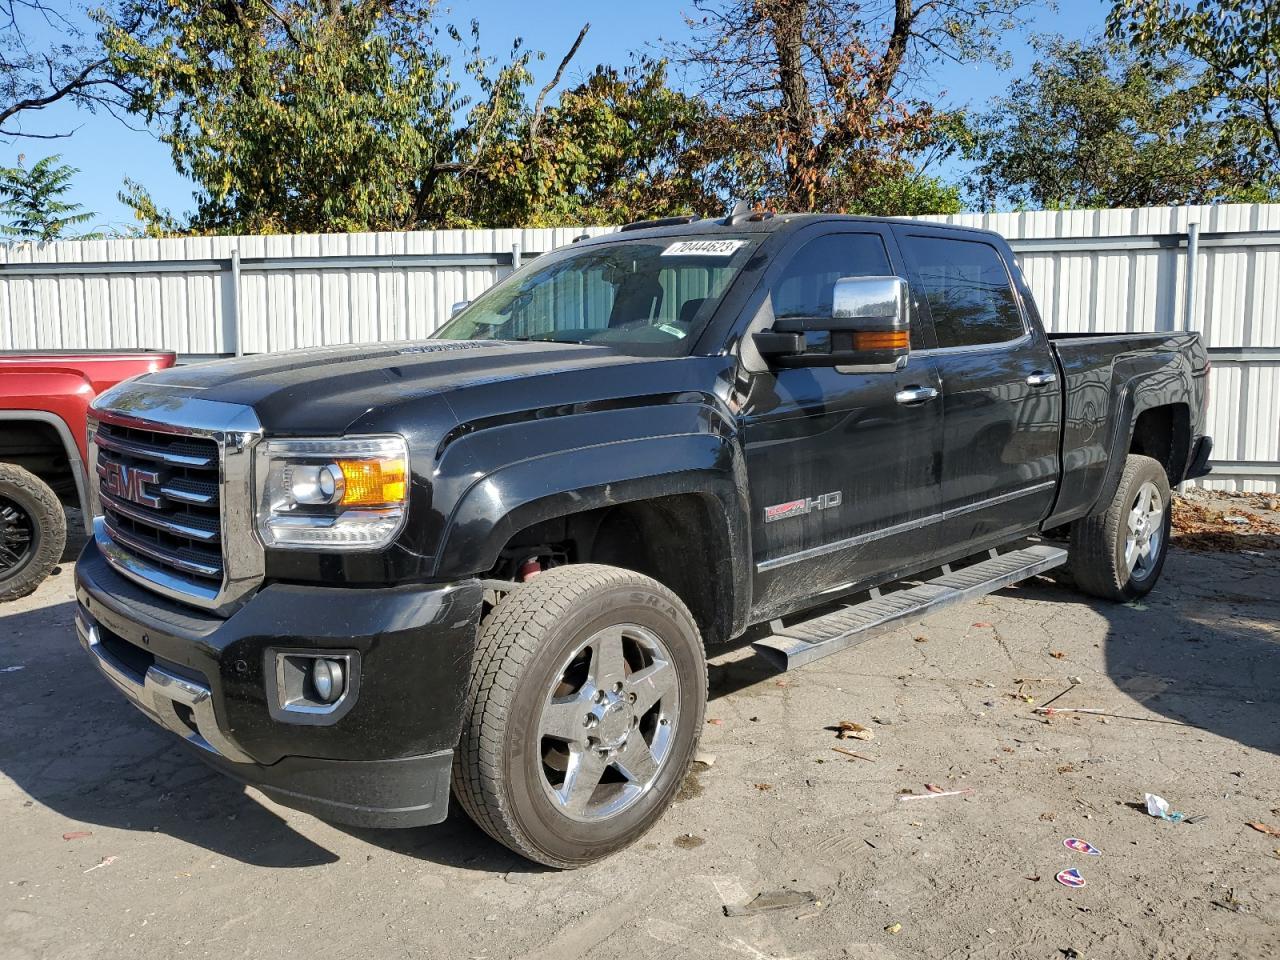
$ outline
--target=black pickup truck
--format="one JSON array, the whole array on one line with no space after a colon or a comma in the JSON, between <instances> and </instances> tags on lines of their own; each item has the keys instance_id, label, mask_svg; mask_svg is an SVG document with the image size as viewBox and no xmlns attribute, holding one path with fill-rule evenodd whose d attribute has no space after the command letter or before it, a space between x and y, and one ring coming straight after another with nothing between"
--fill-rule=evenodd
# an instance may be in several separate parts
<instances>
[{"instance_id":1,"label":"black pickup truck","mask_svg":"<svg viewBox=\"0 0 1280 960\"><path fill-rule=\"evenodd\" d=\"M920 222L738 212L722 220L645 222L541 256L464 307L429 341L330 347L175 368L128 382L97 399L91 417L95 534L77 564L78 637L102 671L134 703L215 766L281 802L338 822L411 827L443 820L450 791L488 834L531 859L563 868L590 863L633 842L663 814L691 763L707 703L706 646L742 637L785 669L839 650L891 626L1067 563L1078 588L1113 601L1141 596L1157 582L1168 546L1171 485L1207 473L1206 354L1194 333L1047 336L1010 248L997 234Z\"/></svg>"}]
</instances>

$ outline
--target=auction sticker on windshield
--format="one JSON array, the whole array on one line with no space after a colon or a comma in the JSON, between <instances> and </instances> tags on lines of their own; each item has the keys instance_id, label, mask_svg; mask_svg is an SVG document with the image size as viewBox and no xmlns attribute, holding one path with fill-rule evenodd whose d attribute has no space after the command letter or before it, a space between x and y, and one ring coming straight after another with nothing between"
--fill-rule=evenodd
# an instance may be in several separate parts
<instances>
[{"instance_id":1,"label":"auction sticker on windshield","mask_svg":"<svg viewBox=\"0 0 1280 960\"><path fill-rule=\"evenodd\" d=\"M744 239L722 239L720 240L699 240L674 242L663 251L662 256L703 256L728 257L748 242Z\"/></svg>"}]
</instances>

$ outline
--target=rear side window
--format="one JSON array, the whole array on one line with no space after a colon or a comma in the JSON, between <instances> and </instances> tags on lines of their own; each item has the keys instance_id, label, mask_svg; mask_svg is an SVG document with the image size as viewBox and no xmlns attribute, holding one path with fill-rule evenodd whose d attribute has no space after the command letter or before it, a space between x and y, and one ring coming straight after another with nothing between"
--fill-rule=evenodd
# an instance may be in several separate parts
<instances>
[{"instance_id":1,"label":"rear side window","mask_svg":"<svg viewBox=\"0 0 1280 960\"><path fill-rule=\"evenodd\" d=\"M1006 268L995 247L980 241L908 235L901 238L906 259L914 269L933 318L939 348L996 344L1020 338L1025 331L1019 307Z\"/></svg>"}]
</instances>

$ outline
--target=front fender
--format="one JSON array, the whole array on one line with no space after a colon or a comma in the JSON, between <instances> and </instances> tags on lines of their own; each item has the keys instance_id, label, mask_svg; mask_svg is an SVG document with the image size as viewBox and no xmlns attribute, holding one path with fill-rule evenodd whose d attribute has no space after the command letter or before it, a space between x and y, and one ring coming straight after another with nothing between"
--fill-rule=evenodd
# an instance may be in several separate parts
<instances>
[{"instance_id":1,"label":"front fender","mask_svg":"<svg viewBox=\"0 0 1280 960\"><path fill-rule=\"evenodd\" d=\"M697 415L676 417L701 429L655 436L634 436L600 441L538 455L472 472L473 482L462 492L449 516L436 559L435 578L443 579L475 575L493 569L503 548L516 533L534 524L599 508L678 495L694 495L707 498L715 542L708 545L718 589L731 591L731 623L734 633L744 628L750 604L748 501L745 465L733 435L725 432L723 420L704 408ZM650 411L647 418L650 430L664 419L662 411ZM601 437L606 432L594 429L585 435Z\"/></svg>"}]
</instances>

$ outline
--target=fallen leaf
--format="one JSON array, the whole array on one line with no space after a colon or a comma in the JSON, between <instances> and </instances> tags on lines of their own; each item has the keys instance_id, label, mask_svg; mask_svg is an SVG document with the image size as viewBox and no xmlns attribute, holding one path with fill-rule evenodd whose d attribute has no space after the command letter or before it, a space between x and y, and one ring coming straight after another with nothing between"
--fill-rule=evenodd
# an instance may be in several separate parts
<instances>
[{"instance_id":1,"label":"fallen leaf","mask_svg":"<svg viewBox=\"0 0 1280 960\"><path fill-rule=\"evenodd\" d=\"M1032 882L1039 882L1041 878L1039 875L1028 875L1024 878Z\"/></svg>"},{"instance_id":2,"label":"fallen leaf","mask_svg":"<svg viewBox=\"0 0 1280 960\"><path fill-rule=\"evenodd\" d=\"M707 720L707 724L718 726L722 726L724 721L718 718L711 718Z\"/></svg>"},{"instance_id":3,"label":"fallen leaf","mask_svg":"<svg viewBox=\"0 0 1280 960\"><path fill-rule=\"evenodd\" d=\"M1055 820L1056 814L1052 812L1047 812L1040 814L1039 819L1042 821L1051 822Z\"/></svg>"},{"instance_id":4,"label":"fallen leaf","mask_svg":"<svg viewBox=\"0 0 1280 960\"><path fill-rule=\"evenodd\" d=\"M1065 658L1066 656L1065 652L1061 651L1050 651L1049 655L1055 659L1061 660Z\"/></svg>"},{"instance_id":5,"label":"fallen leaf","mask_svg":"<svg viewBox=\"0 0 1280 960\"><path fill-rule=\"evenodd\" d=\"M901 932L902 928L902 923L896 922L888 925L884 928L885 932L895 935Z\"/></svg>"},{"instance_id":6,"label":"fallen leaf","mask_svg":"<svg viewBox=\"0 0 1280 960\"><path fill-rule=\"evenodd\" d=\"M934 784L926 783L925 786L926 790L932 793L940 793L945 792L943 788Z\"/></svg>"},{"instance_id":7,"label":"fallen leaf","mask_svg":"<svg viewBox=\"0 0 1280 960\"><path fill-rule=\"evenodd\" d=\"M1065 764L1057 768L1057 772L1060 774L1073 773L1078 771L1077 767L1072 764Z\"/></svg>"},{"instance_id":8,"label":"fallen leaf","mask_svg":"<svg viewBox=\"0 0 1280 960\"><path fill-rule=\"evenodd\" d=\"M85 838L92 836L92 831L73 831L62 834L62 839L65 841L70 841Z\"/></svg>"},{"instance_id":9,"label":"fallen leaf","mask_svg":"<svg viewBox=\"0 0 1280 960\"><path fill-rule=\"evenodd\" d=\"M768 783L756 783L754 785L757 790L762 791L767 791L772 789L772 785Z\"/></svg>"},{"instance_id":10,"label":"fallen leaf","mask_svg":"<svg viewBox=\"0 0 1280 960\"><path fill-rule=\"evenodd\" d=\"M862 725L851 721L840 721L835 728L839 739L845 739L852 738L862 740L873 740L875 735L874 732Z\"/></svg>"},{"instance_id":11,"label":"fallen leaf","mask_svg":"<svg viewBox=\"0 0 1280 960\"><path fill-rule=\"evenodd\" d=\"M913 638L915 643L928 643L928 638L923 636L917 636Z\"/></svg>"},{"instance_id":12,"label":"fallen leaf","mask_svg":"<svg viewBox=\"0 0 1280 960\"><path fill-rule=\"evenodd\" d=\"M1264 822L1247 822L1246 825L1257 831L1273 837L1280 837L1280 828L1275 827L1265 823Z\"/></svg>"}]
</instances>

